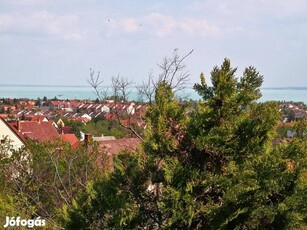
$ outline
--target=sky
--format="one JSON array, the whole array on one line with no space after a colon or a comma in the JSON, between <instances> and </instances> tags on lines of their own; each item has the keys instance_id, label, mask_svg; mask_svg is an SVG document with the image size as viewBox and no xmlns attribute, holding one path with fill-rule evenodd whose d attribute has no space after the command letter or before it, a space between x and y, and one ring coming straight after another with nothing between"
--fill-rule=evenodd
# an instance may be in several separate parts
<instances>
[{"instance_id":1,"label":"sky","mask_svg":"<svg viewBox=\"0 0 307 230\"><path fill-rule=\"evenodd\" d=\"M105 85L109 85L111 77L119 75L138 83L147 78L151 71L155 77L161 72L158 65L165 57L171 57L175 49L181 57L194 50L186 60L186 70L190 73L190 85L199 82L199 76L202 71L208 79L213 66L222 64L224 58L229 58L234 67L238 67L237 77L241 76L244 68L253 65L264 77L264 87L274 87L307 86L307 0L218 0L189 1L185 0L152 1L146 0L132 0L128 1L108 0L0 0L0 84L70 85L88 85L90 68L100 72Z\"/></svg>"}]
</instances>

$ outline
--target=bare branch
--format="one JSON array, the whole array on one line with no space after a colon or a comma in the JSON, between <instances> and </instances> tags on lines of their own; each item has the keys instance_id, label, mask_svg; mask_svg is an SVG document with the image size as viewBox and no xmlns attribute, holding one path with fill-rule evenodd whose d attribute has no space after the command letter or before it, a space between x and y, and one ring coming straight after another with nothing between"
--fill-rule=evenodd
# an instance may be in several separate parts
<instances>
[{"instance_id":1,"label":"bare branch","mask_svg":"<svg viewBox=\"0 0 307 230\"><path fill-rule=\"evenodd\" d=\"M192 50L187 54L185 56L181 57L177 54L177 49L175 49L171 58L167 57L163 59L162 63L157 65L162 69L162 72L159 77L158 81L164 81L169 83L174 92L179 91L184 89L189 80L189 75L188 71L184 71L186 67L184 63L187 57L188 57L192 54L194 50Z\"/></svg>"},{"instance_id":2,"label":"bare branch","mask_svg":"<svg viewBox=\"0 0 307 230\"><path fill-rule=\"evenodd\" d=\"M141 84L136 86L137 91L139 96L140 96L141 100L145 99L151 105L154 98L154 94L156 87L155 82L154 84L153 72L151 71L148 75L147 81L143 81Z\"/></svg>"},{"instance_id":3,"label":"bare branch","mask_svg":"<svg viewBox=\"0 0 307 230\"><path fill-rule=\"evenodd\" d=\"M189 72L185 71L186 67L184 61L192 54L194 50L191 50L189 53L182 57L178 56L177 49L175 49L171 57L165 57L162 61L158 66L162 69L162 73L159 76L155 81L151 70L148 76L148 80L143 82L136 87L139 94L141 98L145 98L151 104L154 97L154 94L157 84L162 81L168 82L174 92L184 90L189 81Z\"/></svg>"},{"instance_id":4,"label":"bare branch","mask_svg":"<svg viewBox=\"0 0 307 230\"><path fill-rule=\"evenodd\" d=\"M104 89L100 89L100 96L102 97L98 98L101 100L102 98L104 102L109 96L109 91L110 87L108 86Z\"/></svg>"},{"instance_id":5,"label":"bare branch","mask_svg":"<svg viewBox=\"0 0 307 230\"><path fill-rule=\"evenodd\" d=\"M122 122L121 117L125 117L120 115L120 111L118 109L114 108L113 110L112 108L112 111L115 115L116 113L117 120L120 125L124 128L132 132L135 136L141 140L143 140L143 139L137 132L133 127L131 123L131 114L128 114L127 110L125 115L128 119L128 121L127 125Z\"/></svg>"},{"instance_id":6,"label":"bare branch","mask_svg":"<svg viewBox=\"0 0 307 230\"><path fill-rule=\"evenodd\" d=\"M56 174L58 179L59 179L60 183L62 186L65 192L69 199L70 198L71 200L71 194L69 194L63 182L58 169L58 166L54 160L51 154L49 154L50 159L53 165L54 165L55 171ZM67 204L69 204L68 202L60 192L59 193L63 198Z\"/></svg>"},{"instance_id":7,"label":"bare branch","mask_svg":"<svg viewBox=\"0 0 307 230\"><path fill-rule=\"evenodd\" d=\"M101 89L101 85L103 82L103 80L100 80L100 72L99 70L96 77L95 75L95 71L90 68L90 79L87 80L87 81L91 86L94 90L95 96L96 94L99 99L100 100L104 99L102 97L100 87Z\"/></svg>"},{"instance_id":8,"label":"bare branch","mask_svg":"<svg viewBox=\"0 0 307 230\"><path fill-rule=\"evenodd\" d=\"M131 92L131 90L129 90L129 87L132 86L133 82L132 80L128 80L127 78L122 77L118 74L116 77L112 77L112 85L111 85L113 92L114 100L117 101L121 98L124 102L128 101L128 96Z\"/></svg>"}]
</instances>

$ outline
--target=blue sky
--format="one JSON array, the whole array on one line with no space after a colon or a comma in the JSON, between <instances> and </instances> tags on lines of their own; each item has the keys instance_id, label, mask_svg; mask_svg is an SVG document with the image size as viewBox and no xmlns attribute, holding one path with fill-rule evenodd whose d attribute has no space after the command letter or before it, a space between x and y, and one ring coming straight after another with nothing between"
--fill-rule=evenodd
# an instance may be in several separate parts
<instances>
[{"instance_id":1,"label":"blue sky","mask_svg":"<svg viewBox=\"0 0 307 230\"><path fill-rule=\"evenodd\" d=\"M238 67L238 78L248 65L254 65L264 77L264 87L307 86L307 0L256 0L218 0L190 1L179 0L162 1L136 0L132 1L76 0L0 0L0 74L1 84L35 84L58 85L86 85L90 68L101 71L104 84L109 85L111 77L119 74L140 83L152 70L155 76L159 74L158 63L166 56L170 56L175 48L181 56L194 49L193 53L186 62L192 84L198 81L201 71L209 78L211 69L216 65L220 65L225 57L230 58L233 66Z\"/></svg>"}]
</instances>

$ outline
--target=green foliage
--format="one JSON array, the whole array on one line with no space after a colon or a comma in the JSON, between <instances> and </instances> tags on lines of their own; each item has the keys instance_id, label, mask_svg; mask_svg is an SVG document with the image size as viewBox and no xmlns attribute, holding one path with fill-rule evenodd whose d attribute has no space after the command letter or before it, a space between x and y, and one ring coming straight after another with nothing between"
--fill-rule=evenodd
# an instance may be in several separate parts
<instances>
[{"instance_id":1,"label":"green foliage","mask_svg":"<svg viewBox=\"0 0 307 230\"><path fill-rule=\"evenodd\" d=\"M87 126L82 126L81 131L83 131L85 133L89 133L95 136L102 136L100 135L109 136L113 136L118 139L122 138L128 135L129 133L126 129L121 126L116 120L110 121L105 120L101 120L96 122L91 122L86 125Z\"/></svg>"},{"instance_id":2,"label":"green foliage","mask_svg":"<svg viewBox=\"0 0 307 230\"><path fill-rule=\"evenodd\" d=\"M102 121L105 121L106 119L103 114L101 114L97 116L92 119L91 121L95 123Z\"/></svg>"},{"instance_id":3,"label":"green foliage","mask_svg":"<svg viewBox=\"0 0 307 230\"><path fill-rule=\"evenodd\" d=\"M162 82L157 86L155 98L156 103L151 105L147 110L146 117L146 122L147 126L145 131L144 146L145 152L153 155L158 158L162 158L167 155L171 154L178 146L183 134L185 127L187 116L185 116L185 106L179 106L178 101L176 101L173 93L169 84L165 82Z\"/></svg>"},{"instance_id":4,"label":"green foliage","mask_svg":"<svg viewBox=\"0 0 307 230\"><path fill-rule=\"evenodd\" d=\"M72 128L72 132L79 138L81 137L80 131L82 131L84 129L85 125L84 123L76 121L71 121L67 119L63 119L63 121L66 126L70 126Z\"/></svg>"},{"instance_id":5,"label":"green foliage","mask_svg":"<svg viewBox=\"0 0 307 230\"><path fill-rule=\"evenodd\" d=\"M169 82L163 80L156 85L155 100L148 108L145 116L146 126L142 143L137 152L125 151L114 157L113 171L99 174L92 163L96 156L95 146L75 152L67 146L57 144L55 149L51 143L42 146L34 143L29 146L31 162L23 170L19 170L24 200L20 200L16 203L10 202L0 210L8 210L30 198L34 211L42 215L45 209L49 211L49 219L59 221L58 214L65 229L290 229L306 229L307 225L307 154L306 123L298 123L294 128L296 135L292 142L273 145L272 141L276 134L276 126L281 117L278 104L273 102L257 103L257 99L261 98L260 88L263 78L253 66L245 69L241 78L236 77L236 68L231 67L230 59L225 59L220 67L215 66L211 74L212 87L207 84L203 73L199 84L195 84L194 89L204 98L192 108L187 104L179 103L175 98ZM2 157L1 162L5 169L14 162L16 167L23 159L19 154L15 161ZM90 129L101 129L104 121L98 121L86 127ZM14 186L6 179L7 171L3 170L2 177L7 187ZM89 169L92 173L87 176L83 173Z\"/></svg>"},{"instance_id":6,"label":"green foliage","mask_svg":"<svg viewBox=\"0 0 307 230\"><path fill-rule=\"evenodd\" d=\"M23 156L21 151L15 151L13 147L12 142L7 137L0 143L0 206L0 219L5 220L6 216L21 216L25 218L30 218L38 215L35 215L35 207L30 205L25 207L25 202L28 198L16 191L13 181L19 181L17 176L22 174L21 170L21 165L25 163L24 157L16 157L19 156Z\"/></svg>"},{"instance_id":7,"label":"green foliage","mask_svg":"<svg viewBox=\"0 0 307 230\"><path fill-rule=\"evenodd\" d=\"M72 132L78 137L80 137L80 130L84 133L88 133L94 136L102 136L100 135L109 136L113 136L118 139L130 136L131 132L120 125L117 120L108 121L102 116L100 116L85 125L84 123L76 121L69 121L65 119L64 120L65 125L68 126L72 127ZM137 126L133 128L137 129Z\"/></svg>"},{"instance_id":8,"label":"green foliage","mask_svg":"<svg viewBox=\"0 0 307 230\"><path fill-rule=\"evenodd\" d=\"M295 136L299 138L304 139L304 137L307 137L307 122L305 121L301 120L297 122L296 122L293 128L293 130L295 134Z\"/></svg>"},{"instance_id":9,"label":"green foliage","mask_svg":"<svg viewBox=\"0 0 307 230\"><path fill-rule=\"evenodd\" d=\"M26 149L19 151L3 152L1 160L1 175L2 193L0 193L0 202L7 199L7 205L1 205L0 211L0 215L4 215L9 210L13 217L16 213L24 218L30 218L40 216L48 221L48 229L58 229L60 221L62 218L62 206L68 207L73 205L75 197L83 193L86 189L86 185L89 181L100 178L109 166L109 159L104 153L100 153L97 145L81 145L76 149L71 148L70 145L59 140L60 141L42 143L34 142L29 143Z\"/></svg>"},{"instance_id":10,"label":"green foliage","mask_svg":"<svg viewBox=\"0 0 307 230\"><path fill-rule=\"evenodd\" d=\"M292 131L292 127L286 126L278 126L276 132L277 130L277 137L282 138L288 137L287 136L287 131L290 130Z\"/></svg>"},{"instance_id":11,"label":"green foliage","mask_svg":"<svg viewBox=\"0 0 307 230\"><path fill-rule=\"evenodd\" d=\"M160 82L156 89L155 102L148 109L146 115L146 128L142 145L145 155L127 155L116 158L114 172L100 182L94 184L93 189L77 202L78 207L69 210L68 226L82 219L80 224L72 227L90 228L121 229L290 229L305 229L307 222L306 197L307 191L306 174L306 136L300 135L289 144L272 145L272 138L276 135L275 131L277 123L280 119L278 104L272 102L256 103L261 95L259 88L262 82L262 77L254 67L247 68L240 79L235 77L236 69L231 67L229 59L225 59L221 67L215 67L211 73L212 86L208 86L202 73L201 82L193 87L204 99L197 103L195 110L178 104L168 82ZM301 123L296 129L299 134L304 134L304 127ZM151 190L146 189L145 185L151 185Z\"/></svg>"},{"instance_id":12,"label":"green foliage","mask_svg":"<svg viewBox=\"0 0 307 230\"><path fill-rule=\"evenodd\" d=\"M68 210L67 215L68 222L66 222L65 229L136 229L140 224L149 220L151 215L146 206L152 197L150 194L143 194L139 192L146 190L146 184L148 176L148 170L146 174L146 167L142 156L141 155L129 152L125 152L114 158L114 172L106 175L101 181L89 185L87 189L87 193L80 196L73 208Z\"/></svg>"}]
</instances>

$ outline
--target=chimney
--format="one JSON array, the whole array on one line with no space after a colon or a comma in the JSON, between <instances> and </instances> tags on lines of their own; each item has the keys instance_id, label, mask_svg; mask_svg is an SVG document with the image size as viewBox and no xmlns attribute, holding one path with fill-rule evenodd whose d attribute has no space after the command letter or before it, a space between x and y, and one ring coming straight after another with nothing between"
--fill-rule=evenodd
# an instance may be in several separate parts
<instances>
[{"instance_id":1,"label":"chimney","mask_svg":"<svg viewBox=\"0 0 307 230\"><path fill-rule=\"evenodd\" d=\"M92 136L89 134L85 134L85 139L84 140L86 144L89 144L91 142Z\"/></svg>"},{"instance_id":2,"label":"chimney","mask_svg":"<svg viewBox=\"0 0 307 230\"><path fill-rule=\"evenodd\" d=\"M17 129L19 133L21 130L21 124L20 120L17 120Z\"/></svg>"}]
</instances>

